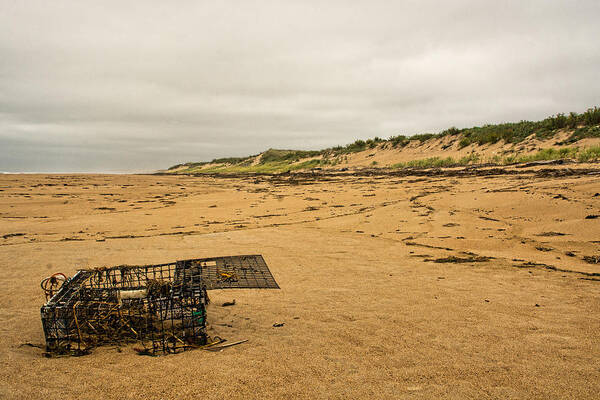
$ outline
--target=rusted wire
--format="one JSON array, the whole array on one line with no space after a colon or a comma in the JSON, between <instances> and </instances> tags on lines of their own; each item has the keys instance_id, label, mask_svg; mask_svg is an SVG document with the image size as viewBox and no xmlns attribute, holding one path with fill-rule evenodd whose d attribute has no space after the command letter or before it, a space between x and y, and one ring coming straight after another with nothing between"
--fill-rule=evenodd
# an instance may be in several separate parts
<instances>
[{"instance_id":1,"label":"rusted wire","mask_svg":"<svg viewBox=\"0 0 600 400\"><path fill-rule=\"evenodd\" d=\"M68 279L66 275L62 273L56 273L46 278L41 281L40 285L45 295L47 301L54 296L54 294L58 292L64 283Z\"/></svg>"}]
</instances>

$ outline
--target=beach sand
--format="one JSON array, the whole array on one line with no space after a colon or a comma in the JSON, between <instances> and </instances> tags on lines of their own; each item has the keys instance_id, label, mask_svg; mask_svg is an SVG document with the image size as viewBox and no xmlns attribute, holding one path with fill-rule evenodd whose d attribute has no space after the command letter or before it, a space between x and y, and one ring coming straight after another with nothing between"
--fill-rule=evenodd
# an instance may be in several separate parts
<instances>
[{"instance_id":1,"label":"beach sand","mask_svg":"<svg viewBox=\"0 0 600 400\"><path fill-rule=\"evenodd\" d=\"M127 175L0 175L0 398L46 399L328 398L597 398L600 391L600 263L600 178L596 164L515 169L506 168L496 173L387 174L371 173L230 177ZM199 350L161 357L138 356L130 346L104 346L83 357L43 358L41 349L23 343L44 344L39 311L45 300L38 283L55 271L73 275L77 269L125 264L155 264L179 259L262 253L282 290L211 290L208 334L248 342L216 353ZM235 306L221 307L221 303L235 299Z\"/></svg>"}]
</instances>

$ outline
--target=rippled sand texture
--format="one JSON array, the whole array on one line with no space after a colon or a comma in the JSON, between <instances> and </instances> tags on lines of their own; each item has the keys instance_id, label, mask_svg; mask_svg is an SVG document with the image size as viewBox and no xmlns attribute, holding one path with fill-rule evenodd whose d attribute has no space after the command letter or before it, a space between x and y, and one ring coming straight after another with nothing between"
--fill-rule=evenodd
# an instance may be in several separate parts
<instances>
[{"instance_id":1,"label":"rippled sand texture","mask_svg":"<svg viewBox=\"0 0 600 400\"><path fill-rule=\"evenodd\" d=\"M594 165L583 167L411 174L335 174L221 178L217 177L110 175L0 175L0 398L147 398L529 398L597 398L600 386L600 175ZM38 308L45 302L38 282L55 271L72 275L78 268L127 264L160 263L180 259L240 254L263 254L282 290L214 290L209 311L210 335L249 342L214 353L199 350L156 358L138 356L130 346L106 346L85 357L45 359L38 348L19 345L44 343ZM236 305L222 308L221 303L235 299Z\"/></svg>"}]
</instances>

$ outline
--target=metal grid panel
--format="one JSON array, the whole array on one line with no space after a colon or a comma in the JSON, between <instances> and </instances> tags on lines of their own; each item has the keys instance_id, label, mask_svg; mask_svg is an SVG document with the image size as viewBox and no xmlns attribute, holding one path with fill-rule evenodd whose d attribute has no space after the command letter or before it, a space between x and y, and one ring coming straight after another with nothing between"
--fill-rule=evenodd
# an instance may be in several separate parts
<instances>
[{"instance_id":1,"label":"metal grid panel","mask_svg":"<svg viewBox=\"0 0 600 400\"><path fill-rule=\"evenodd\" d=\"M198 275L195 271L199 271L202 280L207 289L261 288L264 289L279 289L278 285L270 271L265 261L261 255L243 255L239 256L218 257L198 259L185 260L177 262L186 270L191 270L193 275Z\"/></svg>"}]
</instances>

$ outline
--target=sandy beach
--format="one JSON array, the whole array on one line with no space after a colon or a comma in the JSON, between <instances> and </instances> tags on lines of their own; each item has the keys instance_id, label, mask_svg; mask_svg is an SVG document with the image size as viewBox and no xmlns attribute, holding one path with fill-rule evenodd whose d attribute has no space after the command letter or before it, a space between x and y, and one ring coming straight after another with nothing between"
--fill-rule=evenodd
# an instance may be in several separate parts
<instances>
[{"instance_id":1,"label":"sandy beach","mask_svg":"<svg viewBox=\"0 0 600 400\"><path fill-rule=\"evenodd\" d=\"M600 263L600 192L598 164L543 168L504 168L500 172L387 173L311 174L242 177L123 175L0 175L0 321L0 398L115 398L507 398L595 398L600 390ZM262 253L282 290L214 290L208 311L209 333L232 341L248 339L246 343L215 353L199 350L158 357L138 356L130 345L101 347L84 357L43 358L41 349L25 345L45 343L38 310L45 300L38 282L55 271L73 275L78 268L170 262L178 259ZM236 299L235 307L221 307L222 303Z\"/></svg>"}]
</instances>

